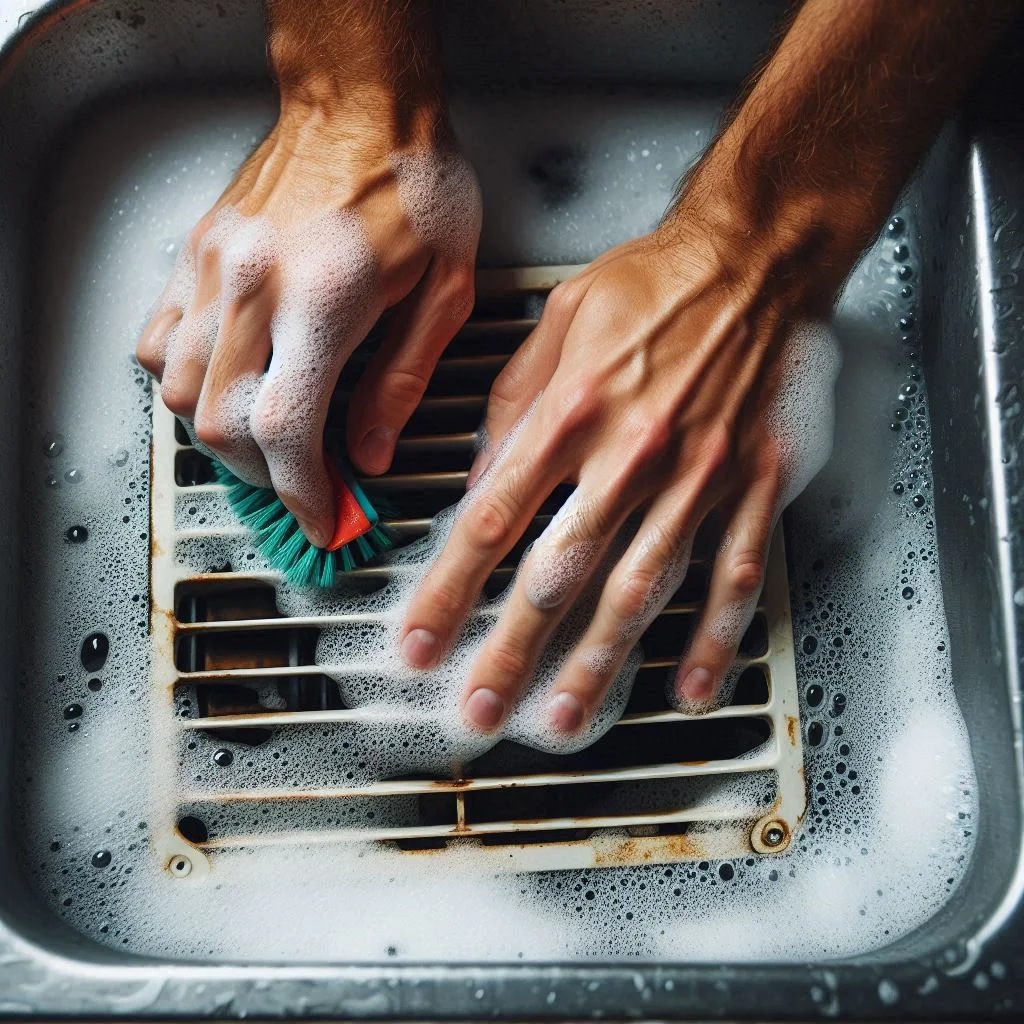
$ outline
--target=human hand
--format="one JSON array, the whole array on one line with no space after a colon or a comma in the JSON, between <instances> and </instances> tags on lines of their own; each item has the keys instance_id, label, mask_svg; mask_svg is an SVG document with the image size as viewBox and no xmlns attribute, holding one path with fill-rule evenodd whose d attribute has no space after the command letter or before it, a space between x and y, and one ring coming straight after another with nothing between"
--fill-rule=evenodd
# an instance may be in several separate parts
<instances>
[{"instance_id":1,"label":"human hand","mask_svg":"<svg viewBox=\"0 0 1024 1024\"><path fill-rule=\"evenodd\" d=\"M489 445L470 475L471 488L443 552L411 602L402 633L402 654L415 667L428 668L446 656L492 568L515 544L543 501L563 480L577 483L577 489L528 554L506 606L470 671L461 702L466 723L489 733L499 728L529 681L536 657L631 513L642 512L639 528L607 579L592 622L562 667L550 696L549 717L554 729L575 734L591 718L636 641L683 581L696 528L715 509L726 525L705 609L675 682L679 702L692 711L707 709L714 700L756 607L773 527L783 507L821 466L830 448L835 354L829 336L810 332L787 338L790 316L809 304L755 273L739 277L713 245L696 234L665 230L611 250L577 277L555 289L534 332L499 376L490 396L485 427Z\"/></svg>"},{"instance_id":2,"label":"human hand","mask_svg":"<svg viewBox=\"0 0 1024 1024\"><path fill-rule=\"evenodd\" d=\"M399 89L391 82L358 82L341 88L319 76L306 77L307 59L278 45L276 66L294 68L282 80L282 110L278 122L212 209L190 233L170 281L137 347L138 362L160 379L162 400L173 413L194 423L195 436L239 477L255 485L273 486L312 543L323 547L332 537L335 511L323 451L323 430L334 387L345 361L386 309L390 317L379 349L370 359L350 402L347 432L350 459L363 473L382 473L389 466L397 437L420 399L440 354L468 316L474 301L473 271L480 224L480 197L474 174L453 143L443 102L434 91Z\"/></svg>"}]
</instances>

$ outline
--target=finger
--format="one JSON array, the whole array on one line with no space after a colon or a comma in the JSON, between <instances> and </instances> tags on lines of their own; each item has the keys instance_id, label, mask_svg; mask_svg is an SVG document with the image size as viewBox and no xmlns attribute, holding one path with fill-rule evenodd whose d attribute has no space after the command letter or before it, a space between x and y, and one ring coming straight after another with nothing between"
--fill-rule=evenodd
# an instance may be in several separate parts
<instances>
[{"instance_id":1,"label":"finger","mask_svg":"<svg viewBox=\"0 0 1024 1024\"><path fill-rule=\"evenodd\" d=\"M194 428L198 439L239 478L255 486L271 487L271 477L264 457L251 432L252 411L271 349L270 327L276 303L275 288L266 287L245 298L230 302L225 306L220 329L196 410Z\"/></svg>"},{"instance_id":2,"label":"finger","mask_svg":"<svg viewBox=\"0 0 1024 1024\"><path fill-rule=\"evenodd\" d=\"M586 292L586 282L573 279L557 286L550 294L538 324L495 379L489 395L484 424L481 429L483 445L472 466L467 481L467 489L472 487L486 468L504 438L550 381L559 362L564 339Z\"/></svg>"},{"instance_id":3,"label":"finger","mask_svg":"<svg viewBox=\"0 0 1024 1024\"><path fill-rule=\"evenodd\" d=\"M181 417L193 420L219 328L221 272L218 250L212 245L200 245L197 263L196 284L191 303L182 319L168 334L164 369L161 381L161 396L169 411Z\"/></svg>"},{"instance_id":4,"label":"finger","mask_svg":"<svg viewBox=\"0 0 1024 1024\"><path fill-rule=\"evenodd\" d=\"M696 630L675 678L675 695L680 709L690 713L700 713L710 710L715 706L728 670L735 659L741 640L753 617L761 591L769 544L775 521L775 487L763 484L742 499L728 524L715 560L708 597Z\"/></svg>"},{"instance_id":5,"label":"finger","mask_svg":"<svg viewBox=\"0 0 1024 1024\"><path fill-rule=\"evenodd\" d=\"M398 435L419 403L441 355L470 313L474 299L473 267L469 266L454 269L436 260L418 285L395 311L396 315L381 346L371 359L356 388L349 408L347 436L350 456L357 468L366 473L377 474L385 472L390 465Z\"/></svg>"},{"instance_id":6,"label":"finger","mask_svg":"<svg viewBox=\"0 0 1024 1024\"><path fill-rule=\"evenodd\" d=\"M565 663L554 685L549 706L549 721L556 730L575 734L593 717L637 641L681 585L689 566L694 533L701 514L693 484L687 483L664 492L652 504L631 543L606 582L591 624Z\"/></svg>"},{"instance_id":7,"label":"finger","mask_svg":"<svg viewBox=\"0 0 1024 1024\"><path fill-rule=\"evenodd\" d=\"M165 367L168 335L180 321L182 316L181 309L173 307L163 307L156 312L144 328L136 347L136 357L140 365L159 380L163 377Z\"/></svg>"},{"instance_id":8,"label":"finger","mask_svg":"<svg viewBox=\"0 0 1024 1024\"><path fill-rule=\"evenodd\" d=\"M472 665L462 699L462 713L468 725L482 731L492 731L500 726L518 699L532 675L536 660L553 632L582 591L632 506L623 500L623 489L597 494L590 490L591 482L585 477L530 551L499 620Z\"/></svg>"},{"instance_id":9,"label":"finger","mask_svg":"<svg viewBox=\"0 0 1024 1024\"><path fill-rule=\"evenodd\" d=\"M486 480L464 498L444 549L410 603L400 638L402 657L414 668L430 668L439 662L452 644L490 573L518 540L543 501L566 476L568 467L552 439L556 431L544 422L543 409L534 411L518 436L518 440L493 466Z\"/></svg>"},{"instance_id":10,"label":"finger","mask_svg":"<svg viewBox=\"0 0 1024 1024\"><path fill-rule=\"evenodd\" d=\"M140 364L159 379L163 378L169 336L180 321L184 310L191 308L196 284L195 259L191 236L180 251L169 279L158 301L156 309L143 331L137 346L137 358Z\"/></svg>"},{"instance_id":11,"label":"finger","mask_svg":"<svg viewBox=\"0 0 1024 1024\"><path fill-rule=\"evenodd\" d=\"M333 489L324 459L323 434L330 401L341 369L354 347L363 340L381 311L375 288L373 255L360 246L361 236L349 225L343 223L331 248L324 252L324 238L314 236L298 250L317 252L317 257L288 268L280 288L287 300L278 307L271 325L272 357L252 407L250 430L265 459L275 491L312 544L323 548L333 536L336 513Z\"/></svg>"}]
</instances>

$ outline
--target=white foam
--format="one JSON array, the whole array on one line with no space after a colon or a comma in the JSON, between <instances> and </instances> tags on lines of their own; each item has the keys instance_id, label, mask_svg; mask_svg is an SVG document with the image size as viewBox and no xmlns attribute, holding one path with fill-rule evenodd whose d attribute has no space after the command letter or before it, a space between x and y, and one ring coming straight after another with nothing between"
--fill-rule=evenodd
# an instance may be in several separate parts
<instances>
[{"instance_id":1,"label":"white foam","mask_svg":"<svg viewBox=\"0 0 1024 1024\"><path fill-rule=\"evenodd\" d=\"M26 504L24 630L17 759L26 870L51 909L80 931L119 950L181 958L367 960L473 961L632 958L711 961L816 959L874 950L928 921L963 878L974 842L976 806L973 764L953 689L930 511L891 493L897 475L930 501L927 423L910 439L889 431L889 413L908 372L896 341L897 290L887 246L870 251L849 286L839 329L860 331L839 383L836 455L788 512L799 684L824 686L825 701L802 705L803 726L821 726L821 745L805 748L810 814L786 855L731 863L731 881L713 863L491 877L467 849L443 856L395 854L358 843L263 847L217 853L215 884L178 883L164 872L148 844L154 824L170 811L176 792L151 790L148 765L169 754L151 740L147 609L148 409L144 375L130 362L130 346L169 270L165 239L183 236L219 195L242 156L270 124L272 106L235 99L162 104L150 99L105 115L67 155L43 244L55 289L44 304L39 345L27 351L36 419L26 430L23 488ZM647 228L688 150L677 97L559 103L547 95L502 124L486 100L462 102L463 135L482 148L481 171L495 179L495 162L526 169L540 148L565 137L599 139L598 170L582 175L581 198L559 207L531 198L531 177L514 174L489 230L510 232L509 253L530 252L545 262L593 255L592 249ZM355 725L310 727L302 741L283 734L257 748L237 748L230 779L239 786L343 785L347 771L368 779L404 758L427 769L442 755L458 756L464 736L433 734L431 705L450 700L458 674L418 677L410 684L439 694L400 694L385 660L339 684L368 707L414 701L430 713L391 712L394 728L368 743ZM746 781L672 780L658 793L682 806L695 799L757 812L769 781L754 772ZM392 821L418 813L413 803L311 801L304 820L314 834L345 814L358 827L372 811ZM396 611L358 636L327 635L319 655L331 667L393 636ZM183 733L179 778L198 788L210 781L215 740ZM96 629L111 639L100 692L89 691L77 656L84 636ZM229 831L243 821L265 833L291 826L273 807L238 804L209 825ZM199 565L231 555L240 567L260 567L252 549L227 550L197 537L176 554ZM183 520L231 521L223 500L206 491L175 512ZM627 154L655 137L665 157L664 183ZM607 796L609 810L649 797L626 785ZM53 460L41 453L47 432L63 434L66 449ZM74 700L85 709L73 734L61 711ZM90 529L86 544L68 544L64 531L78 523ZM527 707L509 735L522 736L539 714ZM112 851L112 864L101 871L89 863L98 848ZM361 767L343 745L354 742L372 759ZM925 411L921 389L909 406L912 420ZM925 766L938 774L935 786L920 783ZM63 482L70 469L80 470L80 484ZM591 117L567 117L590 102Z\"/></svg>"},{"instance_id":2,"label":"white foam","mask_svg":"<svg viewBox=\"0 0 1024 1024\"><path fill-rule=\"evenodd\" d=\"M398 182L400 203L416 235L431 248L441 253L455 265L470 265L474 264L482 217L480 188L473 168L457 150L447 150L437 153L427 150L406 150L395 155L390 162Z\"/></svg>"}]
</instances>

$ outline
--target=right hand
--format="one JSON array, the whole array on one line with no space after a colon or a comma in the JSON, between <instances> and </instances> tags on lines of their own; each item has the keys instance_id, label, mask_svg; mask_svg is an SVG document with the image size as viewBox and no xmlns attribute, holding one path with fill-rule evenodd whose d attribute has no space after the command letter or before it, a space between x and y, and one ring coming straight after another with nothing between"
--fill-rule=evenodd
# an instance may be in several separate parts
<instances>
[{"instance_id":1,"label":"right hand","mask_svg":"<svg viewBox=\"0 0 1024 1024\"><path fill-rule=\"evenodd\" d=\"M392 313L382 343L360 378L350 405L347 432L349 455L357 470L373 475L389 467L397 436L418 403L440 355L470 313L474 299L474 264L480 226L480 196L473 171L453 145L443 108L420 109L391 126L394 97L382 99L372 89L354 90L334 107L282 100L281 118L212 209L190 233L171 278L136 348L139 363L160 380L162 399L171 412L194 423L195 436L238 476L254 485L273 486L312 544L326 546L335 527L332 489L324 464L323 431L332 394L345 361L386 309Z\"/></svg>"}]
</instances>

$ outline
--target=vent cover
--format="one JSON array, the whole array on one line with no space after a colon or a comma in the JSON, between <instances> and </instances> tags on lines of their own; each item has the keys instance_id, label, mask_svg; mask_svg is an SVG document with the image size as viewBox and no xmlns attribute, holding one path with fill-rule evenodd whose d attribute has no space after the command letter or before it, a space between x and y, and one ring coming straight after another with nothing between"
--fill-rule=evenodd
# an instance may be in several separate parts
<instances>
[{"instance_id":1,"label":"vent cover","mask_svg":"<svg viewBox=\"0 0 1024 1024\"><path fill-rule=\"evenodd\" d=\"M454 844L496 869L532 870L737 857L780 852L788 846L806 808L786 567L781 526L772 542L761 603L739 650L744 670L731 705L705 716L686 716L664 701L664 680L676 664L705 597L713 545L699 536L689 576L641 641L645 655L627 708L618 724L587 750L561 758L503 742L465 768L463 779L408 778L346 788L344 758L327 759L314 779L297 773L287 788L260 788L260 766L302 747L319 747L368 722L368 711L342 706L337 687L313 662L319 630L340 618L283 616L275 601L276 575L221 563L198 575L182 566L181 547L241 534L241 527L213 528L202 510L224 500L207 463L157 397L153 404L151 571L152 695L158 747L156 793L167 794L156 842L168 872L178 877L203 878L218 850L282 843L362 841L440 856ZM548 290L580 267L544 267L480 271L477 309L443 357L424 400L404 432L391 471L373 484L409 517L388 524L405 540L425 534L432 516L461 497L491 381L536 322ZM235 770L183 779L184 750L210 761L230 761ZM387 567L369 566L346 575L347 586L373 588L386 581ZM521 546L492 574L487 592L498 594L512 577ZM359 367L355 362L339 381L338 406ZM551 507L534 521L532 537L550 520Z\"/></svg>"}]
</instances>

